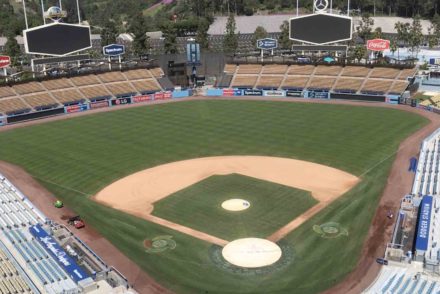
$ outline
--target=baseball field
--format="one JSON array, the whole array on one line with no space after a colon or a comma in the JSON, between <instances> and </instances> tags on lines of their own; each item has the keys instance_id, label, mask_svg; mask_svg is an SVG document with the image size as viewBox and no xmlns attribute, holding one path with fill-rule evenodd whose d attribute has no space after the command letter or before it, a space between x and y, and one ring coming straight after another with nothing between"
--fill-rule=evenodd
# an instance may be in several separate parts
<instances>
[{"instance_id":1,"label":"baseball field","mask_svg":"<svg viewBox=\"0 0 440 294\"><path fill-rule=\"evenodd\" d=\"M37 180L77 213L160 283L176 293L317 293L337 283L355 266L379 199L384 187L399 143L428 122L424 117L393 109L341 105L293 103L269 101L215 101L191 101L133 108L90 115L1 132L0 137L0 159L22 166ZM138 212L129 214L132 208L117 207L109 202L107 207L94 201L96 195L120 180L142 171L186 160L220 156L257 156L290 159L322 165L359 179L348 191L326 202L312 187L314 177L308 175L305 186L289 185L289 181L269 181L267 177L236 173L217 175L208 174L201 180L151 203L145 202L145 211L154 207L151 215L228 241L248 237L267 237L288 223L321 203L325 205L277 242L283 250L281 261L262 269L250 270L232 266L220 258L221 246L153 221ZM250 202L249 208L241 212L229 212L221 209L221 201L239 197ZM120 202L134 201L131 194L120 191Z\"/></svg>"}]
</instances>

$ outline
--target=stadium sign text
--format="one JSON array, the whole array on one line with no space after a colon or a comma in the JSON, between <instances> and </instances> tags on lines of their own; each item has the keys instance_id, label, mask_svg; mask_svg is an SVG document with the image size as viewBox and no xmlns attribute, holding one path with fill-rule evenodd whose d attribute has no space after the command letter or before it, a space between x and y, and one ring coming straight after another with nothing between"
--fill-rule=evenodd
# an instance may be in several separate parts
<instances>
[{"instance_id":1,"label":"stadium sign text","mask_svg":"<svg viewBox=\"0 0 440 294\"><path fill-rule=\"evenodd\" d=\"M125 54L125 47L124 45L116 44L111 44L103 47L103 54L107 56L117 56Z\"/></svg>"},{"instance_id":2,"label":"stadium sign text","mask_svg":"<svg viewBox=\"0 0 440 294\"><path fill-rule=\"evenodd\" d=\"M11 58L8 56L0 56L0 68L4 68L10 66L11 62Z\"/></svg>"},{"instance_id":3,"label":"stadium sign text","mask_svg":"<svg viewBox=\"0 0 440 294\"><path fill-rule=\"evenodd\" d=\"M381 39L373 39L367 41L367 49L373 51L382 51L386 50L390 48L390 42L389 40Z\"/></svg>"},{"instance_id":4,"label":"stadium sign text","mask_svg":"<svg viewBox=\"0 0 440 294\"><path fill-rule=\"evenodd\" d=\"M274 49L278 47L278 42L276 39L268 38L264 38L266 39L261 39L257 40L257 48L260 49L269 50Z\"/></svg>"}]
</instances>

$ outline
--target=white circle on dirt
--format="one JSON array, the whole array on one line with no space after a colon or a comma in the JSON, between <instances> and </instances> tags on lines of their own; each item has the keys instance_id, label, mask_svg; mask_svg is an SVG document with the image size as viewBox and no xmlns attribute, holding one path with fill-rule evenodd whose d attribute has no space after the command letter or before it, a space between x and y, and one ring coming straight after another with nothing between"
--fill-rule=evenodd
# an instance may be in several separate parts
<instances>
[{"instance_id":1,"label":"white circle on dirt","mask_svg":"<svg viewBox=\"0 0 440 294\"><path fill-rule=\"evenodd\" d=\"M225 260L234 265L245 268L257 268L271 265L278 261L281 258L282 254L281 248L275 243L265 239L255 238L244 238L235 240L229 243L223 248L222 253Z\"/></svg>"},{"instance_id":2,"label":"white circle on dirt","mask_svg":"<svg viewBox=\"0 0 440 294\"><path fill-rule=\"evenodd\" d=\"M221 205L223 209L230 211L242 211L247 209L250 207L250 203L248 201L241 199L230 199L225 201L221 204Z\"/></svg>"}]
</instances>

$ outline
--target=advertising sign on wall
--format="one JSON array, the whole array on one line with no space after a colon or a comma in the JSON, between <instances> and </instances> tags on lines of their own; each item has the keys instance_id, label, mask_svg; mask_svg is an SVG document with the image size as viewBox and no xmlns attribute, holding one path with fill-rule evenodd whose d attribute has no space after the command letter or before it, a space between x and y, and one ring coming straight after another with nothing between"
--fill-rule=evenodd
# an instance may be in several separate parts
<instances>
[{"instance_id":1,"label":"advertising sign on wall","mask_svg":"<svg viewBox=\"0 0 440 294\"><path fill-rule=\"evenodd\" d=\"M111 45L104 46L103 49L103 54L106 56L118 56L124 54L125 54L125 46L120 44L109 44Z\"/></svg>"},{"instance_id":2,"label":"advertising sign on wall","mask_svg":"<svg viewBox=\"0 0 440 294\"><path fill-rule=\"evenodd\" d=\"M80 112L88 110L88 105L84 104L79 104L81 105L73 105L64 107L64 112L67 113L71 113Z\"/></svg>"},{"instance_id":3,"label":"advertising sign on wall","mask_svg":"<svg viewBox=\"0 0 440 294\"><path fill-rule=\"evenodd\" d=\"M261 90L255 89L252 89L248 90L243 90L243 95L248 96L263 96L263 91Z\"/></svg>"},{"instance_id":4,"label":"advertising sign on wall","mask_svg":"<svg viewBox=\"0 0 440 294\"><path fill-rule=\"evenodd\" d=\"M223 89L223 96L234 96L234 89Z\"/></svg>"},{"instance_id":5,"label":"advertising sign on wall","mask_svg":"<svg viewBox=\"0 0 440 294\"><path fill-rule=\"evenodd\" d=\"M289 90L287 91L286 92L286 96L289 97L302 97L303 93L302 91Z\"/></svg>"},{"instance_id":6,"label":"advertising sign on wall","mask_svg":"<svg viewBox=\"0 0 440 294\"><path fill-rule=\"evenodd\" d=\"M5 123L6 125L6 117L4 117L0 116L0 126L4 125Z\"/></svg>"},{"instance_id":7,"label":"advertising sign on wall","mask_svg":"<svg viewBox=\"0 0 440 294\"><path fill-rule=\"evenodd\" d=\"M30 232L49 254L54 257L57 262L69 275L75 282L78 282L85 279L89 277L87 273L80 267L76 263L64 250L41 226L38 224L29 228Z\"/></svg>"},{"instance_id":8,"label":"advertising sign on wall","mask_svg":"<svg viewBox=\"0 0 440 294\"><path fill-rule=\"evenodd\" d=\"M263 93L264 96L279 97L285 97L285 91L281 90L264 90Z\"/></svg>"},{"instance_id":9,"label":"advertising sign on wall","mask_svg":"<svg viewBox=\"0 0 440 294\"><path fill-rule=\"evenodd\" d=\"M8 56L0 56L0 68L2 68L9 67L11 63L11 58Z\"/></svg>"},{"instance_id":10,"label":"advertising sign on wall","mask_svg":"<svg viewBox=\"0 0 440 294\"><path fill-rule=\"evenodd\" d=\"M98 101L90 103L90 108L93 109L108 107L109 105L108 101L106 100L102 100L104 101Z\"/></svg>"},{"instance_id":11,"label":"advertising sign on wall","mask_svg":"<svg viewBox=\"0 0 440 294\"><path fill-rule=\"evenodd\" d=\"M153 100L153 99L152 95L140 95L142 96L138 96L132 97L133 103L138 103L145 102Z\"/></svg>"},{"instance_id":12,"label":"advertising sign on wall","mask_svg":"<svg viewBox=\"0 0 440 294\"><path fill-rule=\"evenodd\" d=\"M373 39L367 41L367 49L373 51L382 51L386 50L390 48L390 42L389 40L381 39Z\"/></svg>"},{"instance_id":13,"label":"advertising sign on wall","mask_svg":"<svg viewBox=\"0 0 440 294\"><path fill-rule=\"evenodd\" d=\"M118 98L116 99L111 101L111 105L114 106L129 104L131 104L131 99L129 98Z\"/></svg>"},{"instance_id":14,"label":"advertising sign on wall","mask_svg":"<svg viewBox=\"0 0 440 294\"><path fill-rule=\"evenodd\" d=\"M428 248L429 236L431 217L432 204L433 200L432 196L424 196L420 205L419 217L418 224L416 240L416 245L415 243L416 250L426 251Z\"/></svg>"}]
</instances>

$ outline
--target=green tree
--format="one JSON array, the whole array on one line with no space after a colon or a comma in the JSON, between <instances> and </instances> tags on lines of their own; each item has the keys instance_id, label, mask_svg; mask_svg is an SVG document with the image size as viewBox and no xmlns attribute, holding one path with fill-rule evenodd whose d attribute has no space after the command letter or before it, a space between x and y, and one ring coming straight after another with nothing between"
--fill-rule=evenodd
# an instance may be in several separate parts
<instances>
[{"instance_id":1,"label":"green tree","mask_svg":"<svg viewBox=\"0 0 440 294\"><path fill-rule=\"evenodd\" d=\"M200 44L201 48L206 49L210 48L209 47L208 32L209 27L209 23L207 20L203 19L201 19L198 26L196 36L196 42Z\"/></svg>"},{"instance_id":2,"label":"green tree","mask_svg":"<svg viewBox=\"0 0 440 294\"><path fill-rule=\"evenodd\" d=\"M415 17L410 27L409 26L409 31L408 44L411 52L413 56L417 56L424 39L421 22L419 17Z\"/></svg>"},{"instance_id":3,"label":"green tree","mask_svg":"<svg viewBox=\"0 0 440 294\"><path fill-rule=\"evenodd\" d=\"M18 43L13 34L9 34L7 38L7 42L6 42L4 50L5 54L11 57L11 62L12 66L16 66L19 64L19 60L21 56L21 52L20 47Z\"/></svg>"},{"instance_id":4,"label":"green tree","mask_svg":"<svg viewBox=\"0 0 440 294\"><path fill-rule=\"evenodd\" d=\"M177 33L173 23L166 23L162 28L163 35L164 39L164 49L165 53L170 53L172 54L177 53L177 45L176 43Z\"/></svg>"},{"instance_id":5,"label":"green tree","mask_svg":"<svg viewBox=\"0 0 440 294\"><path fill-rule=\"evenodd\" d=\"M101 31L101 45L104 46L115 43L118 33L115 22L112 20L108 19L104 24Z\"/></svg>"},{"instance_id":6,"label":"green tree","mask_svg":"<svg viewBox=\"0 0 440 294\"><path fill-rule=\"evenodd\" d=\"M374 24L374 20L367 14L364 14L362 17L358 27L356 27L356 30L359 37L361 37L365 44L367 40L371 38L372 34L372 28Z\"/></svg>"},{"instance_id":7,"label":"green tree","mask_svg":"<svg viewBox=\"0 0 440 294\"><path fill-rule=\"evenodd\" d=\"M225 52L230 53L235 53L238 47L238 37L236 33L235 32L236 28L236 24L234 15L231 13L228 18L226 26L226 34L224 37L223 44L223 48Z\"/></svg>"},{"instance_id":8,"label":"green tree","mask_svg":"<svg viewBox=\"0 0 440 294\"><path fill-rule=\"evenodd\" d=\"M390 50L394 56L394 53L398 50L397 39L396 37L392 37L390 41Z\"/></svg>"},{"instance_id":9,"label":"green tree","mask_svg":"<svg viewBox=\"0 0 440 294\"><path fill-rule=\"evenodd\" d=\"M383 39L383 37L382 28L380 27L376 27L372 34L372 36L375 40L376 38L379 39Z\"/></svg>"},{"instance_id":10,"label":"green tree","mask_svg":"<svg viewBox=\"0 0 440 294\"><path fill-rule=\"evenodd\" d=\"M353 57L359 62L366 57L367 51L366 47L363 45L356 45L358 46L354 47L353 53Z\"/></svg>"},{"instance_id":11,"label":"green tree","mask_svg":"<svg viewBox=\"0 0 440 294\"><path fill-rule=\"evenodd\" d=\"M132 46L132 50L134 54L139 55L147 53L151 47L149 42L149 38L146 34L148 26L142 13L138 13L132 20L129 26L129 32L134 35Z\"/></svg>"},{"instance_id":12,"label":"green tree","mask_svg":"<svg viewBox=\"0 0 440 294\"><path fill-rule=\"evenodd\" d=\"M257 40L266 38L267 36L267 31L262 26L258 26L255 30L253 35L252 38L252 44L254 44L255 48L257 45Z\"/></svg>"},{"instance_id":13,"label":"green tree","mask_svg":"<svg viewBox=\"0 0 440 294\"><path fill-rule=\"evenodd\" d=\"M281 31L278 41L279 41L279 45L281 49L291 49L294 41L290 40L290 28L289 23L288 21L284 21L280 27L280 31Z\"/></svg>"}]
</instances>

